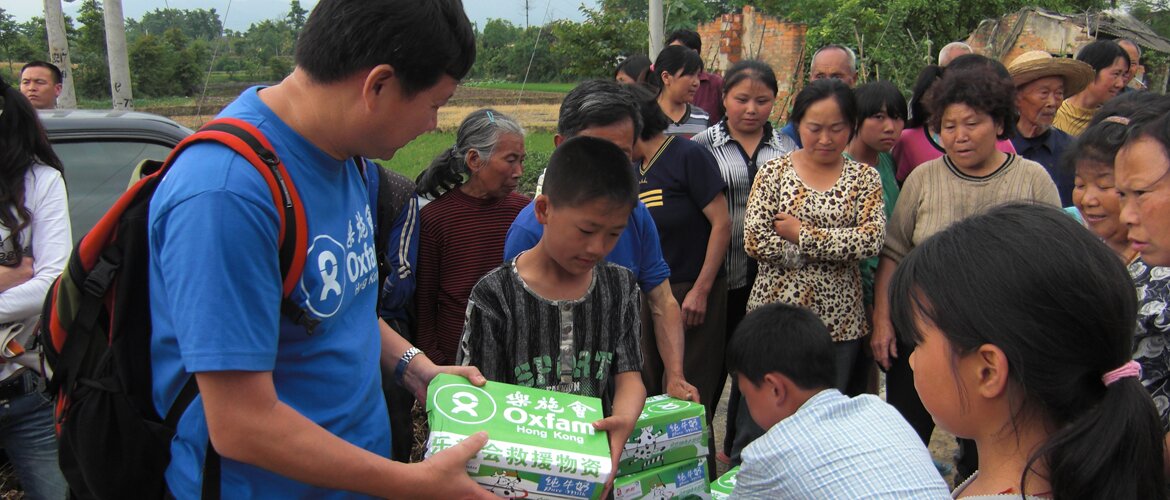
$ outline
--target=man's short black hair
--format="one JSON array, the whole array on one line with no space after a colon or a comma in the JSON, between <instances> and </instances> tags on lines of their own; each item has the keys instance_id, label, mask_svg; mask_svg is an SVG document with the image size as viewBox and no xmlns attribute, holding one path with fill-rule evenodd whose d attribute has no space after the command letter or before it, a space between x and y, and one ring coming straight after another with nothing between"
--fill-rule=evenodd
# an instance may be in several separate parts
<instances>
[{"instance_id":1,"label":"man's short black hair","mask_svg":"<svg viewBox=\"0 0 1170 500\"><path fill-rule=\"evenodd\" d=\"M38 67L47 68L53 76L53 84L61 84L63 81L63 74L59 67L51 63L44 61L35 60L27 63L21 68L20 73L21 78L23 78L23 72L29 68Z\"/></svg>"},{"instance_id":2,"label":"man's short black hair","mask_svg":"<svg viewBox=\"0 0 1170 500\"><path fill-rule=\"evenodd\" d=\"M806 390L830 388L835 386L835 354L833 342L828 329L816 314L804 308L781 303L772 303L755 309L746 316L736 329L727 350L727 366L729 373L742 375L754 384L759 384L768 373L779 373L789 378L800 388Z\"/></svg>"},{"instance_id":3,"label":"man's short black hair","mask_svg":"<svg viewBox=\"0 0 1170 500\"><path fill-rule=\"evenodd\" d=\"M322 0L312 11L297 41L295 54L296 64L318 83L332 83L381 64L387 64L393 67L407 97L436 84L444 73L459 81L469 72L476 55L474 32L459 0Z\"/></svg>"},{"instance_id":4,"label":"man's short black hair","mask_svg":"<svg viewBox=\"0 0 1170 500\"><path fill-rule=\"evenodd\" d=\"M596 79L583 82L569 92L563 100L560 108L557 126L558 134L565 138L575 137L583 130L593 127L605 127L628 119L633 123L634 133L631 144L641 132L642 120L633 96L623 85L612 80Z\"/></svg>"},{"instance_id":5,"label":"man's short black hair","mask_svg":"<svg viewBox=\"0 0 1170 500\"><path fill-rule=\"evenodd\" d=\"M696 32L692 30L682 29L671 32L666 39L665 44L669 45L674 42L678 41L688 48L701 53L702 47L702 43L700 35Z\"/></svg>"},{"instance_id":6,"label":"man's short black hair","mask_svg":"<svg viewBox=\"0 0 1170 500\"><path fill-rule=\"evenodd\" d=\"M621 148L607 140L585 136L567 139L552 152L545 174L543 192L552 205L574 207L596 200L604 200L633 207L638 201L637 184L629 158Z\"/></svg>"}]
</instances>

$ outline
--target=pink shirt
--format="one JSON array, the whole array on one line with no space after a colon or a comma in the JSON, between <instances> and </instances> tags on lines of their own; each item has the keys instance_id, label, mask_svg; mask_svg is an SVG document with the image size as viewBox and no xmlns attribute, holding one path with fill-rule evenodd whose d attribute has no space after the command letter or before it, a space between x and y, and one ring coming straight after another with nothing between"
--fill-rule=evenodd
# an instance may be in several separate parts
<instances>
[{"instance_id":1,"label":"pink shirt","mask_svg":"<svg viewBox=\"0 0 1170 500\"><path fill-rule=\"evenodd\" d=\"M910 172L925 162L942 157L945 153L941 145L936 143L932 137L925 133L925 128L908 128L903 130L901 136L894 146L891 152L897 168L895 177L899 183L904 182ZM1007 153L1017 153L1010 140L1001 140L996 143L998 150Z\"/></svg>"}]
</instances>

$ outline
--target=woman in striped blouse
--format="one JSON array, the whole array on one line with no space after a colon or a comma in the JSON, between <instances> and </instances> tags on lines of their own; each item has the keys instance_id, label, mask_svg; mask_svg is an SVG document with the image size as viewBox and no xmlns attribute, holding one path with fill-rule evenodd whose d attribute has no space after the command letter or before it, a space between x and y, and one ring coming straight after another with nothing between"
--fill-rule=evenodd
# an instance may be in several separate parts
<instances>
[{"instance_id":1,"label":"woman in striped blouse","mask_svg":"<svg viewBox=\"0 0 1170 500\"><path fill-rule=\"evenodd\" d=\"M515 191L522 173L525 154L524 129L510 117L490 109L481 109L468 114L458 129L455 146L438 155L418 179L418 193L436 198L420 210L420 233L416 296L418 331L415 343L431 359L443 364L454 364L456 351L461 337L468 298L476 282L488 272L501 264L506 233L514 218L531 200Z\"/></svg>"},{"instance_id":2,"label":"woman in striped blouse","mask_svg":"<svg viewBox=\"0 0 1170 500\"><path fill-rule=\"evenodd\" d=\"M709 149L715 158L722 176L727 185L726 195L731 222L730 245L724 261L727 282L726 333L729 337L745 314L748 296L754 281L757 265L744 251L744 212L755 175L760 165L793 151L796 147L792 139L772 128L769 120L778 90L777 80L773 71L767 64L756 60L744 60L731 67L724 76L723 103L727 113L722 121L695 136L693 140ZM738 389L733 385L728 411L728 430L721 454L730 456L734 439L739 397ZM742 417L751 420L745 411Z\"/></svg>"}]
</instances>

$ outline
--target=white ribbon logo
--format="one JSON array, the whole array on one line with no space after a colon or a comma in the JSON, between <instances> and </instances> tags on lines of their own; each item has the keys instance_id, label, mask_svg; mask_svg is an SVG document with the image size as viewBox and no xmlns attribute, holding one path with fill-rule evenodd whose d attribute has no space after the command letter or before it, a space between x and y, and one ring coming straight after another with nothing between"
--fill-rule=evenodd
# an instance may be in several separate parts
<instances>
[{"instance_id":1,"label":"white ribbon logo","mask_svg":"<svg viewBox=\"0 0 1170 500\"><path fill-rule=\"evenodd\" d=\"M455 406L452 411L452 414L466 413L474 417L479 417L475 409L479 404L478 398L474 395L468 392L457 392L452 397L452 401Z\"/></svg>"},{"instance_id":2,"label":"white ribbon logo","mask_svg":"<svg viewBox=\"0 0 1170 500\"><path fill-rule=\"evenodd\" d=\"M337 279L339 268L336 257L332 252L326 251L318 255L318 266L323 283L319 301L323 301L329 296L330 292L335 293L340 296L342 295L342 288Z\"/></svg>"}]
</instances>

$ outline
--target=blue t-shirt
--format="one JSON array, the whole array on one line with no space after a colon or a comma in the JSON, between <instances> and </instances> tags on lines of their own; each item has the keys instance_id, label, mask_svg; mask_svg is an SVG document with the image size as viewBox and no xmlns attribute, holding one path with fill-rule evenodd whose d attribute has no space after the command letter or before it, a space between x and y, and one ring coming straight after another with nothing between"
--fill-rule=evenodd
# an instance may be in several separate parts
<instances>
[{"instance_id":1,"label":"blue t-shirt","mask_svg":"<svg viewBox=\"0 0 1170 500\"><path fill-rule=\"evenodd\" d=\"M279 218L269 189L253 166L223 145L197 144L184 152L161 183L150 205L150 295L154 333L152 344L154 403L160 414L165 414L191 373L235 370L271 373L279 400L342 439L382 456L389 456L390 437L379 367L381 340L374 306L379 288L373 237L374 226L365 182L352 160L337 161L292 130L259 99L258 88L251 88L220 114L253 123L272 142L303 202L308 230L308 249L305 267L291 299L322 321L312 335L280 314L281 292L277 237ZM168 486L177 498L198 498L208 433L201 397L196 397L181 419L171 447L172 459L166 474ZM353 498L359 495L313 487L259 468L224 458L221 463L223 498Z\"/></svg>"},{"instance_id":2,"label":"blue t-shirt","mask_svg":"<svg viewBox=\"0 0 1170 500\"><path fill-rule=\"evenodd\" d=\"M658 233L651 215L643 203L639 202L629 216L628 225L620 236L614 248L606 257L607 261L627 268L635 274L640 288L647 294L669 277L670 269L663 257ZM505 243L504 260L509 261L522 252L533 248L541 238L544 226L538 222L535 216L534 202L528 204L517 216L508 230Z\"/></svg>"}]
</instances>

